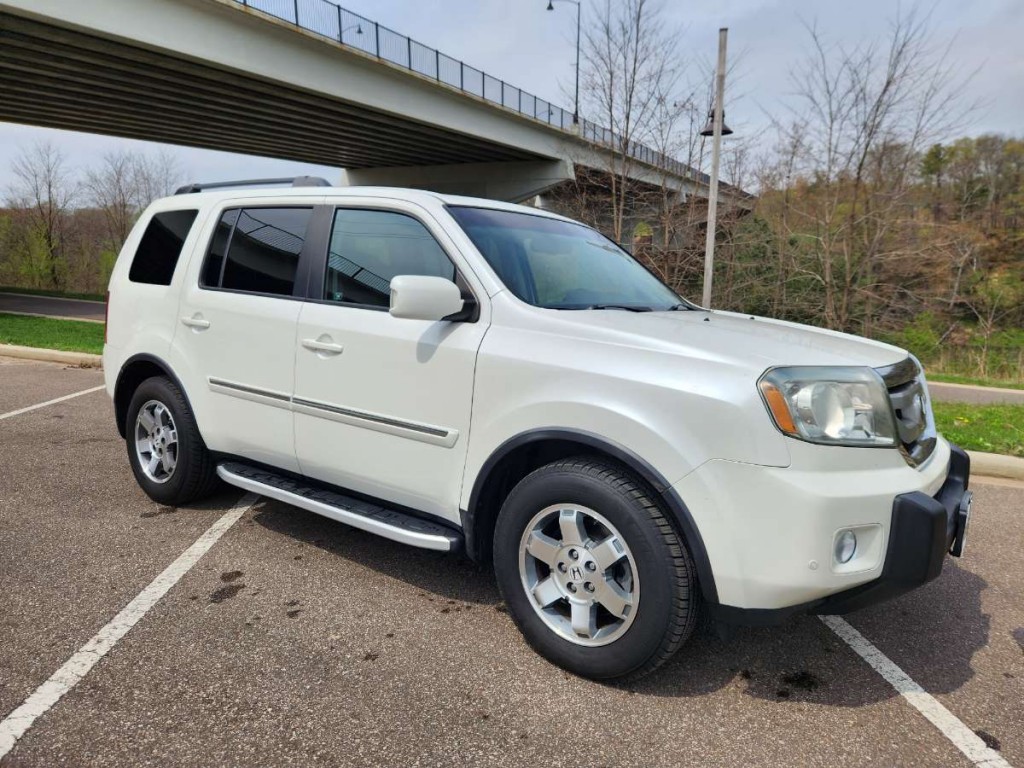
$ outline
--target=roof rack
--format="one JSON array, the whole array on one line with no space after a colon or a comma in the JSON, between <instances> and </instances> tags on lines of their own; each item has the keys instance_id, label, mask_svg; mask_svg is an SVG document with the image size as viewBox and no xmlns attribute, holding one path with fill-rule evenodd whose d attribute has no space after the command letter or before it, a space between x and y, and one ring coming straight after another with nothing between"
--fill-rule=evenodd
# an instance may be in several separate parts
<instances>
[{"instance_id":1,"label":"roof rack","mask_svg":"<svg viewBox=\"0 0 1024 768\"><path fill-rule=\"evenodd\" d=\"M175 191L176 195L196 193L206 190L235 187L258 186L281 184L288 184L293 187L331 187L331 183L321 177L309 176L292 177L240 180L205 183L193 183L182 186Z\"/></svg>"}]
</instances>

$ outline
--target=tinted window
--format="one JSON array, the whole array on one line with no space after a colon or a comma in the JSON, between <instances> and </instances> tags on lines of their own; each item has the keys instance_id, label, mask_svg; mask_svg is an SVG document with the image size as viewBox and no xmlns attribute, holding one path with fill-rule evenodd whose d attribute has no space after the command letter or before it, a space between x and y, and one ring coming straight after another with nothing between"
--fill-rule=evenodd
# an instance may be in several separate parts
<instances>
[{"instance_id":1,"label":"tinted window","mask_svg":"<svg viewBox=\"0 0 1024 768\"><path fill-rule=\"evenodd\" d=\"M224 258L231 235L238 218L240 211L236 209L225 212L218 223L204 266L200 285L217 288L220 284Z\"/></svg>"},{"instance_id":2,"label":"tinted window","mask_svg":"<svg viewBox=\"0 0 1024 768\"><path fill-rule=\"evenodd\" d=\"M147 226L133 260L129 273L129 281L169 286L185 240L197 215L197 210L163 211L154 215Z\"/></svg>"},{"instance_id":3,"label":"tinted window","mask_svg":"<svg viewBox=\"0 0 1024 768\"><path fill-rule=\"evenodd\" d=\"M390 280L397 275L439 276L451 280L455 278L455 267L424 226L414 217L385 211L338 209L335 215L326 274L325 299L353 304L388 307L390 303Z\"/></svg>"},{"instance_id":4,"label":"tinted window","mask_svg":"<svg viewBox=\"0 0 1024 768\"><path fill-rule=\"evenodd\" d=\"M621 248L594 230L576 223L525 213L492 209L450 206L449 211L507 287L520 299L536 306L555 309L598 309L629 308L641 311L659 311L690 307L685 302Z\"/></svg>"},{"instance_id":5,"label":"tinted window","mask_svg":"<svg viewBox=\"0 0 1024 768\"><path fill-rule=\"evenodd\" d=\"M303 247L312 212L312 208L255 208L225 212L214 235L202 275L203 285L239 291L290 296L293 292L299 257Z\"/></svg>"}]
</instances>

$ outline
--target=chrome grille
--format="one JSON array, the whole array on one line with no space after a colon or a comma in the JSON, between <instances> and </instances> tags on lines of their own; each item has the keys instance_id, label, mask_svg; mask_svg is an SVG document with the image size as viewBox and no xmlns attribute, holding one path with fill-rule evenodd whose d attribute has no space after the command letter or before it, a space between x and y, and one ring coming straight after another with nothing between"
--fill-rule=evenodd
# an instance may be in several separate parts
<instances>
[{"instance_id":1,"label":"chrome grille","mask_svg":"<svg viewBox=\"0 0 1024 768\"><path fill-rule=\"evenodd\" d=\"M936 444L936 432L923 371L915 357L911 356L891 366L877 369L886 385L900 441L901 452L910 466L920 466L932 453Z\"/></svg>"}]
</instances>

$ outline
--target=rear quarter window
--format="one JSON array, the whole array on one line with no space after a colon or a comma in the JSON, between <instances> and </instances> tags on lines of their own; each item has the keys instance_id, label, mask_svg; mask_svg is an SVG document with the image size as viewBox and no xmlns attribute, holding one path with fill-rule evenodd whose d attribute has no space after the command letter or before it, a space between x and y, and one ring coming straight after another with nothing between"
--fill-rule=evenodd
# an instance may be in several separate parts
<instances>
[{"instance_id":1,"label":"rear quarter window","mask_svg":"<svg viewBox=\"0 0 1024 768\"><path fill-rule=\"evenodd\" d=\"M166 286L170 284L186 238L198 214L196 209L187 210L165 211L154 214L147 225L133 259L129 273L129 280L133 282Z\"/></svg>"}]
</instances>

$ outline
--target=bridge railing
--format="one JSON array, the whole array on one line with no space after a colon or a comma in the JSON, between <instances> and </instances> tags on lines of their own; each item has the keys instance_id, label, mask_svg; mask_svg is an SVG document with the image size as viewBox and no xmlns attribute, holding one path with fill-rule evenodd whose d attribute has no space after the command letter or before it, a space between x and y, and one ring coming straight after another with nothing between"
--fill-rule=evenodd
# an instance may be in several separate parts
<instances>
[{"instance_id":1,"label":"bridge railing","mask_svg":"<svg viewBox=\"0 0 1024 768\"><path fill-rule=\"evenodd\" d=\"M240 4L293 24L300 28L371 55L567 132L574 132L573 113L466 64L328 0L234 0ZM580 117L578 132L587 141L614 149L633 158L683 177L702 178L692 167L636 141L625 142L616 132Z\"/></svg>"}]
</instances>

